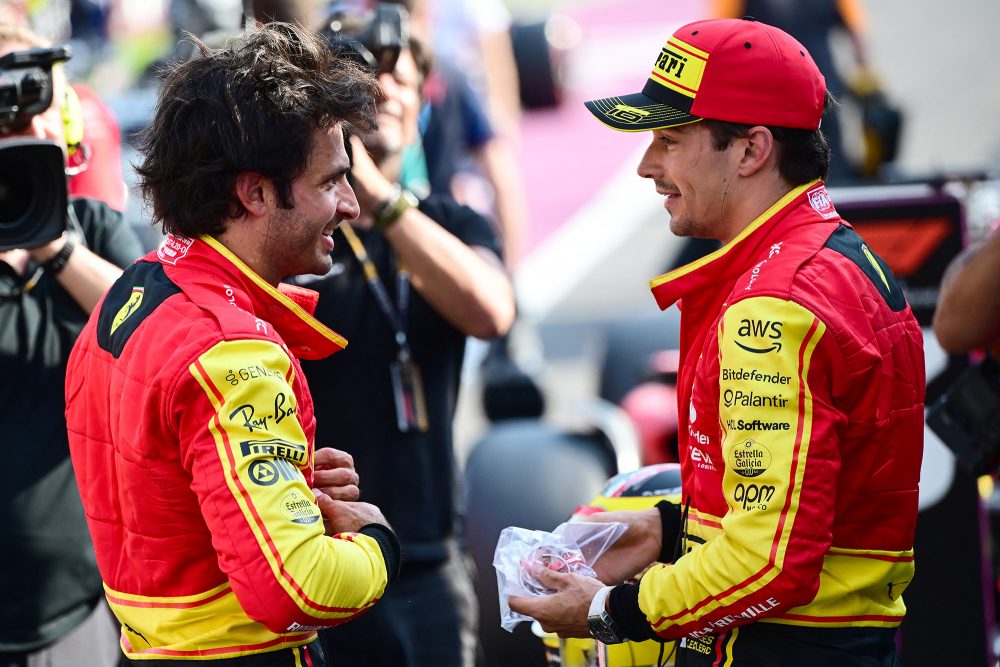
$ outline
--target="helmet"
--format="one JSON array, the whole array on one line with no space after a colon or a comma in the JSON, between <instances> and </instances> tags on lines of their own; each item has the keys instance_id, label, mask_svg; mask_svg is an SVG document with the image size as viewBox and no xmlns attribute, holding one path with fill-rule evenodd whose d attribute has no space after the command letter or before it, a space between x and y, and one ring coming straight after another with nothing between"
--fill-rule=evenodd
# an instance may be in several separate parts
<instances>
[{"instance_id":1,"label":"helmet","mask_svg":"<svg viewBox=\"0 0 1000 667\"><path fill-rule=\"evenodd\" d=\"M562 639L553 634L545 633L535 621L532 626L533 632L543 639L548 666L576 667L673 667L674 644L655 641L635 642L629 641L614 645L603 645L592 639ZM596 497L576 511L575 516L592 514L603 511L648 509L663 499L679 504L681 497L680 465L676 463L663 463L644 467L612 477Z\"/></svg>"}]
</instances>

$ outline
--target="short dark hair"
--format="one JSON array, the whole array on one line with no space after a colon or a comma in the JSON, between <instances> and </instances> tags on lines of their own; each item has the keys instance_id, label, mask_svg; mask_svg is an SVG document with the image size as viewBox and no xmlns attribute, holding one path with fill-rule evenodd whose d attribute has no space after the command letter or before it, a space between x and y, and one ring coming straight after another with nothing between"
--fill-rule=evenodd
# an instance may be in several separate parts
<instances>
[{"instance_id":1,"label":"short dark hair","mask_svg":"<svg viewBox=\"0 0 1000 667\"><path fill-rule=\"evenodd\" d=\"M281 207L291 208L291 182L304 171L312 150L314 134L341 122L369 131L375 130L375 99L381 92L373 75L345 59L337 59L317 36L302 28L286 23L269 23L234 38L223 49L212 49L192 36L201 55L171 67L160 91L153 121L139 139L144 158L137 170L142 191L164 232L190 237L224 232L228 222L246 212L235 193L235 180L240 172L255 171L274 182Z\"/></svg>"},{"instance_id":2,"label":"short dark hair","mask_svg":"<svg viewBox=\"0 0 1000 667\"><path fill-rule=\"evenodd\" d=\"M829 176L830 148L825 136L820 129L814 130L767 126L775 140L779 153L779 172L782 178L794 187L819 179L824 180ZM711 132L714 150L721 151L729 147L733 140L744 136L753 125L705 119L701 121ZM827 91L824 108L824 115L838 103Z\"/></svg>"}]
</instances>

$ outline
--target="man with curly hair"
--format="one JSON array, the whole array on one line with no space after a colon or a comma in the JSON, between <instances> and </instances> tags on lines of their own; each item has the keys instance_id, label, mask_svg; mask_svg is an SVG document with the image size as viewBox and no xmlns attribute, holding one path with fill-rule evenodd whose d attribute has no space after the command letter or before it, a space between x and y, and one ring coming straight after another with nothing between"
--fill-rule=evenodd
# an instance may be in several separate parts
<instances>
[{"instance_id":1,"label":"man with curly hair","mask_svg":"<svg viewBox=\"0 0 1000 667\"><path fill-rule=\"evenodd\" d=\"M314 449L316 418L298 358L319 359L343 348L347 341L312 317L316 293L279 284L285 276L329 271L333 231L360 211L347 177L350 164L343 137L348 124L371 130L378 87L373 76L346 62L335 61L322 41L289 24L270 24L235 38L220 50L197 43L201 56L174 66L163 84L153 122L143 138L142 188L166 236L161 246L127 270L96 309L73 352L67 375L67 418L72 456L108 602L121 623L124 663L189 664L189 660L217 660L226 665L323 665L315 631L348 621L374 605L399 569L399 543L377 506L357 502L359 481L349 454L329 448Z\"/></svg>"}]
</instances>

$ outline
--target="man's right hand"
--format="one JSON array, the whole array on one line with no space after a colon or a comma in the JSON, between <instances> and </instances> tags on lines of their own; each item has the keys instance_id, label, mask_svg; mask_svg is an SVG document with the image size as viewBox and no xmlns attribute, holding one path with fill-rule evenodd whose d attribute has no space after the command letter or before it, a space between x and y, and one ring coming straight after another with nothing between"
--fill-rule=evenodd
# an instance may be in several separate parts
<instances>
[{"instance_id":1,"label":"man's right hand","mask_svg":"<svg viewBox=\"0 0 1000 667\"><path fill-rule=\"evenodd\" d=\"M613 585L622 583L640 573L659 557L662 538L662 526L658 509L654 509L599 512L582 518L586 521L597 522L614 522L623 523L628 526L626 532L595 562L594 567L599 579L606 584Z\"/></svg>"},{"instance_id":2,"label":"man's right hand","mask_svg":"<svg viewBox=\"0 0 1000 667\"><path fill-rule=\"evenodd\" d=\"M389 526L387 521L377 506L363 502L351 502L334 499L321 491L314 489L318 506L323 515L326 535L332 535L343 532L356 532L363 526L374 523Z\"/></svg>"}]
</instances>

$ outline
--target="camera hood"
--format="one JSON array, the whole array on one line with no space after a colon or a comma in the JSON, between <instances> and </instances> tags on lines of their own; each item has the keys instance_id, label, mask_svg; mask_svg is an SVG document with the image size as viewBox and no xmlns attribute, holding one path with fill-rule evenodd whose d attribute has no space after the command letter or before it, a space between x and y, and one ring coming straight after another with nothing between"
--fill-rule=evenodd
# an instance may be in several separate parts
<instances>
[{"instance_id":1,"label":"camera hood","mask_svg":"<svg viewBox=\"0 0 1000 667\"><path fill-rule=\"evenodd\" d=\"M65 171L65 156L62 148L55 142L36 139L8 139L0 141L0 250L37 247L57 238L65 229L68 204L68 189Z\"/></svg>"}]
</instances>

